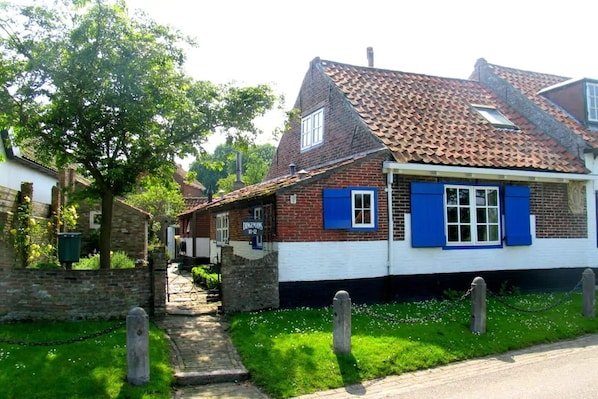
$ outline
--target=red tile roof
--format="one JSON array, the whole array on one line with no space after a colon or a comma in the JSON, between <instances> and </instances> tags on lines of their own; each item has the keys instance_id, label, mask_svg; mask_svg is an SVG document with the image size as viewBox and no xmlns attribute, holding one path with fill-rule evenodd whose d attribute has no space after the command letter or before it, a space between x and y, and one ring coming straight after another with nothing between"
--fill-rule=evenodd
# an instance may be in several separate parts
<instances>
[{"instance_id":1,"label":"red tile roof","mask_svg":"<svg viewBox=\"0 0 598 399\"><path fill-rule=\"evenodd\" d=\"M583 173L587 172L582 162L520 115L481 83L472 81L356 66L321 60L319 64L323 71L343 93L367 126L391 151L397 162L405 162L458 166L465 166ZM496 128L472 108L472 104L493 106L519 127L519 130Z\"/></svg>"},{"instance_id":2,"label":"red tile roof","mask_svg":"<svg viewBox=\"0 0 598 399\"><path fill-rule=\"evenodd\" d=\"M539 93L542 90L561 83L571 80L571 78L548 74L527 71L510 68L487 63L487 65L494 71L495 75L505 80L527 97L544 111L551 115L564 125L583 138L590 145L596 149L598 146L598 132L590 130L578 122L563 109Z\"/></svg>"}]
</instances>

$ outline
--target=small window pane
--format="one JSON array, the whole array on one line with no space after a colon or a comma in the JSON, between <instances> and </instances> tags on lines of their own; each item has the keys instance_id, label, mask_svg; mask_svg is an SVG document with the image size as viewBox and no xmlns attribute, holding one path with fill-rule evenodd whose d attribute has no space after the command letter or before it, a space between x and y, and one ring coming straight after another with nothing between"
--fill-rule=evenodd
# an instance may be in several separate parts
<instances>
[{"instance_id":1,"label":"small window pane","mask_svg":"<svg viewBox=\"0 0 598 399\"><path fill-rule=\"evenodd\" d=\"M488 208L488 222L493 223L498 223L499 218L498 213L498 208Z\"/></svg>"},{"instance_id":2,"label":"small window pane","mask_svg":"<svg viewBox=\"0 0 598 399\"><path fill-rule=\"evenodd\" d=\"M469 225L461 225L460 229L461 239L462 242L471 242L471 230Z\"/></svg>"},{"instance_id":3,"label":"small window pane","mask_svg":"<svg viewBox=\"0 0 598 399\"><path fill-rule=\"evenodd\" d=\"M451 242L457 242L459 241L459 237L458 226L456 225L449 225L448 228L448 241Z\"/></svg>"},{"instance_id":4,"label":"small window pane","mask_svg":"<svg viewBox=\"0 0 598 399\"><path fill-rule=\"evenodd\" d=\"M455 188L447 188L446 191L447 205L457 205L457 189Z\"/></svg>"},{"instance_id":5,"label":"small window pane","mask_svg":"<svg viewBox=\"0 0 598 399\"><path fill-rule=\"evenodd\" d=\"M498 241L499 239L499 233L498 226L496 225L491 225L493 226L489 226L490 237L490 241Z\"/></svg>"},{"instance_id":6,"label":"small window pane","mask_svg":"<svg viewBox=\"0 0 598 399\"><path fill-rule=\"evenodd\" d=\"M468 189L460 189L459 192L459 205L469 205L470 203L469 193L470 193Z\"/></svg>"},{"instance_id":7,"label":"small window pane","mask_svg":"<svg viewBox=\"0 0 598 399\"><path fill-rule=\"evenodd\" d=\"M491 206L498 206L498 191L496 190L490 190L487 194L488 201L488 205Z\"/></svg>"},{"instance_id":8,"label":"small window pane","mask_svg":"<svg viewBox=\"0 0 598 399\"><path fill-rule=\"evenodd\" d=\"M486 209L482 208L483 209L478 208L477 211L477 222L480 223L486 223L487 221Z\"/></svg>"},{"instance_id":9,"label":"small window pane","mask_svg":"<svg viewBox=\"0 0 598 399\"><path fill-rule=\"evenodd\" d=\"M480 241L488 241L487 236L487 226L483 225L479 225L477 229L477 235L478 233L477 240Z\"/></svg>"},{"instance_id":10,"label":"small window pane","mask_svg":"<svg viewBox=\"0 0 598 399\"><path fill-rule=\"evenodd\" d=\"M479 206L485 206L486 204L486 191L484 190L476 190L476 205Z\"/></svg>"},{"instance_id":11,"label":"small window pane","mask_svg":"<svg viewBox=\"0 0 598 399\"><path fill-rule=\"evenodd\" d=\"M468 208L460 208L460 222L463 223L469 223L471 222L470 215L470 209Z\"/></svg>"},{"instance_id":12,"label":"small window pane","mask_svg":"<svg viewBox=\"0 0 598 399\"><path fill-rule=\"evenodd\" d=\"M458 212L456 207L449 207L451 208L447 208L447 221L450 223L457 223L458 221Z\"/></svg>"}]
</instances>

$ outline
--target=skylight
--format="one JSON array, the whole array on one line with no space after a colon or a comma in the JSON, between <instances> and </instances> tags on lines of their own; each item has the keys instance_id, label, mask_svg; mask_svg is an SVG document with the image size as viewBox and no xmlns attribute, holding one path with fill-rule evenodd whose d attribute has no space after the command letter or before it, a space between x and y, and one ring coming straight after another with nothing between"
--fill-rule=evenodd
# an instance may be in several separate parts
<instances>
[{"instance_id":1,"label":"skylight","mask_svg":"<svg viewBox=\"0 0 598 399\"><path fill-rule=\"evenodd\" d=\"M472 105L474 109L480 113L486 120L496 127L512 129L518 129L516 125L507 118L498 110L494 107L490 106L476 105Z\"/></svg>"}]
</instances>

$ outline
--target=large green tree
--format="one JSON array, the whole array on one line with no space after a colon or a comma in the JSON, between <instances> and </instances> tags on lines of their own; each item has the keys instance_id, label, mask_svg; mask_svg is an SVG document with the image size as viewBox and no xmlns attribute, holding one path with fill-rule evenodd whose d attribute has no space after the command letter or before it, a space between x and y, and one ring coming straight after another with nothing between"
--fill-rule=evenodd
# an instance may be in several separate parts
<instances>
[{"instance_id":1,"label":"large green tree","mask_svg":"<svg viewBox=\"0 0 598 399\"><path fill-rule=\"evenodd\" d=\"M132 190L140 175L161 173L166 165L172 165L176 156L182 157L195 152L213 131L220 130L233 141L250 138L259 131L252 122L274 106L276 99L269 86L241 87L216 85L205 81L195 81L184 72L185 50L195 44L177 30L159 25L142 13L130 14L122 0L65 0L48 6L30 6L0 5L0 127L13 127L18 143L25 140L36 149L37 155L60 166L75 165L93 181L86 194L101 198L102 212L100 239L101 268L109 268L113 199Z\"/></svg>"}]
</instances>

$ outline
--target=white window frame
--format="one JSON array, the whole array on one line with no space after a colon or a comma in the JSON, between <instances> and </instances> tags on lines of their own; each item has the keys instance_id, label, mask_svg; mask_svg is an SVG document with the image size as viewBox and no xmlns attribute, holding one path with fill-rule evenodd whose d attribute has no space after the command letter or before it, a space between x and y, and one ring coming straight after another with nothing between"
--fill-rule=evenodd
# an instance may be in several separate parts
<instances>
[{"instance_id":1,"label":"white window frame","mask_svg":"<svg viewBox=\"0 0 598 399\"><path fill-rule=\"evenodd\" d=\"M361 228L374 228L375 226L376 215L375 192L372 190L351 190L351 214L352 228L360 229ZM369 211L369 222L365 221L365 216ZM369 202L364 200L367 197L369 197ZM360 196L363 201L357 201Z\"/></svg>"},{"instance_id":2,"label":"white window frame","mask_svg":"<svg viewBox=\"0 0 598 399\"><path fill-rule=\"evenodd\" d=\"M324 107L317 110L302 118L301 125L301 151L305 151L317 146L323 142L324 128Z\"/></svg>"},{"instance_id":3,"label":"white window frame","mask_svg":"<svg viewBox=\"0 0 598 399\"><path fill-rule=\"evenodd\" d=\"M501 234L502 228L501 223L499 187L493 186L444 185L444 194L445 230L446 246L492 246L501 244ZM480 200L495 199L494 204L484 203L477 204L477 195L478 191L482 191L486 194ZM451 202L449 205L449 199L447 194L448 190L457 190L457 203ZM459 192L469 190L466 203L461 203ZM478 236L480 227L485 227L486 239L482 241ZM469 229L469 234L470 240L464 240L462 234ZM491 230L495 232L495 240L490 240ZM457 240L451 240L455 233L455 228L458 237ZM463 216L469 217L469 221L462 221ZM449 209L453 210L452 217L449 214ZM477 221L483 218L486 220ZM493 196L488 194L493 192ZM456 215L453 213L456 209Z\"/></svg>"},{"instance_id":4,"label":"white window frame","mask_svg":"<svg viewBox=\"0 0 598 399\"><path fill-rule=\"evenodd\" d=\"M255 207L253 210L253 219L258 220L262 220L263 222L263 208L261 207ZM260 234L255 236L255 249L263 249L263 234Z\"/></svg>"},{"instance_id":5,"label":"white window frame","mask_svg":"<svg viewBox=\"0 0 598 399\"><path fill-rule=\"evenodd\" d=\"M216 245L224 245L229 243L229 216L228 212L224 213L220 213L216 215Z\"/></svg>"},{"instance_id":6,"label":"white window frame","mask_svg":"<svg viewBox=\"0 0 598 399\"><path fill-rule=\"evenodd\" d=\"M519 128L497 109L495 107L482 105L472 105L475 110L479 113L489 122L494 126L497 127L512 129L517 129Z\"/></svg>"},{"instance_id":7,"label":"white window frame","mask_svg":"<svg viewBox=\"0 0 598 399\"><path fill-rule=\"evenodd\" d=\"M586 103L588 119L589 122L598 122L598 83L590 82L586 82Z\"/></svg>"},{"instance_id":8,"label":"white window frame","mask_svg":"<svg viewBox=\"0 0 598 399\"><path fill-rule=\"evenodd\" d=\"M90 211L89 215L90 221L90 229L99 229L101 226L101 218L102 212L100 211Z\"/></svg>"}]
</instances>

